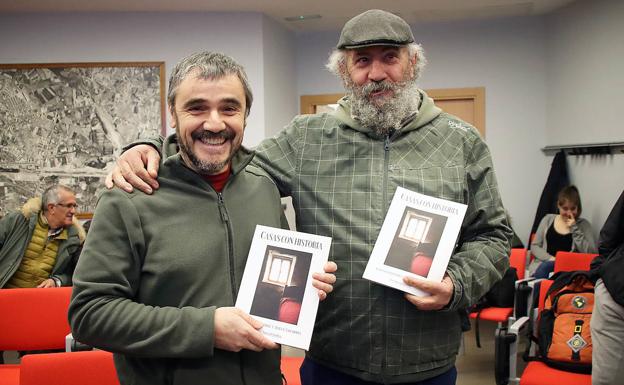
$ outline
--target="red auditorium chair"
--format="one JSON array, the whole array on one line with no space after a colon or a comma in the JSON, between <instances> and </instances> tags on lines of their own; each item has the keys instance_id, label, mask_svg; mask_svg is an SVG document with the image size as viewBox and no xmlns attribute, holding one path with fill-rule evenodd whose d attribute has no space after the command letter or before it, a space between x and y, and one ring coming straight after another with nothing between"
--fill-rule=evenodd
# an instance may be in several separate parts
<instances>
[{"instance_id":1,"label":"red auditorium chair","mask_svg":"<svg viewBox=\"0 0 624 385\"><path fill-rule=\"evenodd\" d=\"M484 320L497 322L501 328L504 323L508 322L510 317L512 317L514 308L510 307L489 307L481 310L479 317L480 320ZM523 248L512 248L510 255L510 266L516 268L518 277L519 280L523 280L525 272L527 250ZM476 320L477 312L472 312L469 317Z\"/></svg>"},{"instance_id":2,"label":"red auditorium chair","mask_svg":"<svg viewBox=\"0 0 624 385\"><path fill-rule=\"evenodd\" d=\"M593 253L589 253L567 252L560 251L556 253L555 258L554 272L565 271L584 270L589 271L591 262L598 254Z\"/></svg>"},{"instance_id":3,"label":"red auditorium chair","mask_svg":"<svg viewBox=\"0 0 624 385\"><path fill-rule=\"evenodd\" d=\"M71 352L27 355L23 357L21 365L21 376L20 385L119 385L119 383L113 361L112 353L98 350L93 351Z\"/></svg>"},{"instance_id":4,"label":"red auditorium chair","mask_svg":"<svg viewBox=\"0 0 624 385\"><path fill-rule=\"evenodd\" d=\"M0 351L20 351L64 349L65 345L65 336L70 332L70 328L67 317L67 312L71 295L72 287L63 287L59 288L33 289L0 289ZM18 385L20 380L20 364L2 364L0 368L0 385Z\"/></svg>"},{"instance_id":5,"label":"red auditorium chair","mask_svg":"<svg viewBox=\"0 0 624 385\"><path fill-rule=\"evenodd\" d=\"M552 368L539 361L530 361L520 377L517 377L517 362L518 342L520 330L527 326L528 322L532 322L529 317L520 317L509 329L509 334L511 346L508 358L510 371L509 383L519 383L519 385L549 385L554 384L577 385L591 385L591 375L568 372ZM539 287L538 305L536 314L539 315L544 307L547 292L553 282L552 280L541 280Z\"/></svg>"},{"instance_id":6,"label":"red auditorium chair","mask_svg":"<svg viewBox=\"0 0 624 385\"><path fill-rule=\"evenodd\" d=\"M302 364L304 357L299 357L281 356L281 371L288 385L301 385L300 372L300 368Z\"/></svg>"}]
</instances>

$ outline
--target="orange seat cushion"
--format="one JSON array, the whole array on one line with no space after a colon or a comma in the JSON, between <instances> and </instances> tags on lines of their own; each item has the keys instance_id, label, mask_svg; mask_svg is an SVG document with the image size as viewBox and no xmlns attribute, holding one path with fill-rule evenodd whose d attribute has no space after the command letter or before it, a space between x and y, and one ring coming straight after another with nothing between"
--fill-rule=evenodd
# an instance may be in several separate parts
<instances>
[{"instance_id":1,"label":"orange seat cushion","mask_svg":"<svg viewBox=\"0 0 624 385\"><path fill-rule=\"evenodd\" d=\"M12 364L7 364L5 365L0 365L0 385L20 385L20 366Z\"/></svg>"},{"instance_id":2,"label":"orange seat cushion","mask_svg":"<svg viewBox=\"0 0 624 385\"><path fill-rule=\"evenodd\" d=\"M479 317L481 320L485 320L497 322L507 322L508 318L513 314L513 308L507 308L491 307L482 309ZM476 319L477 312L473 312L470 314L470 318Z\"/></svg>"},{"instance_id":3,"label":"orange seat cushion","mask_svg":"<svg viewBox=\"0 0 624 385\"><path fill-rule=\"evenodd\" d=\"M541 362L532 361L528 364L524 371L520 380L520 385L547 385L554 384L577 385L591 385L591 375L574 373L559 370L552 368Z\"/></svg>"}]
</instances>

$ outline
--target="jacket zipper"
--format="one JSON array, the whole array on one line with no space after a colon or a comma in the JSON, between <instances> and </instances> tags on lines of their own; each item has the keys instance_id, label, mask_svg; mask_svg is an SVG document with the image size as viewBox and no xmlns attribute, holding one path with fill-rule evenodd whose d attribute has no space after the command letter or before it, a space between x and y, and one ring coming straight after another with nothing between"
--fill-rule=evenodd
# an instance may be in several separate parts
<instances>
[{"instance_id":1,"label":"jacket zipper","mask_svg":"<svg viewBox=\"0 0 624 385\"><path fill-rule=\"evenodd\" d=\"M231 289L232 293L232 298L235 303L237 295L236 281L235 278L235 270L233 252L233 241L231 225L223 197L222 192L217 192L218 200L218 205L221 218L223 222L226 226L227 237L228 253L228 259L230 270ZM245 384L246 382L243 368L244 366L244 362L242 354L239 354L240 370L241 381Z\"/></svg>"},{"instance_id":2,"label":"jacket zipper","mask_svg":"<svg viewBox=\"0 0 624 385\"><path fill-rule=\"evenodd\" d=\"M382 322L382 348L381 375L382 383L385 383L385 376L387 361L386 363L387 349L387 322L388 306L387 293L386 288L382 286L384 308ZM390 135L386 135L384 142L384 163L382 189L383 202L382 204L384 218L387 213L386 207L388 200L388 192L387 194L388 182L389 161L390 153Z\"/></svg>"},{"instance_id":3,"label":"jacket zipper","mask_svg":"<svg viewBox=\"0 0 624 385\"><path fill-rule=\"evenodd\" d=\"M221 218L226 228L227 237L228 255L228 261L230 269L230 274L232 297L235 302L237 293L235 282L235 268L233 258L233 249L232 232L228 214L225 205L222 193L218 192L217 194L218 198L218 205Z\"/></svg>"}]
</instances>

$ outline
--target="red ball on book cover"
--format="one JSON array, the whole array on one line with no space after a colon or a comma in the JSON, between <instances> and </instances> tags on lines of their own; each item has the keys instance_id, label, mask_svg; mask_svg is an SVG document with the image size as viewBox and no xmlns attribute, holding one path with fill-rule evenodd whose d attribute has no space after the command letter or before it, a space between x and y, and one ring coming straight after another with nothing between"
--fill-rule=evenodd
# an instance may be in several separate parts
<instances>
[{"instance_id":1,"label":"red ball on book cover","mask_svg":"<svg viewBox=\"0 0 624 385\"><path fill-rule=\"evenodd\" d=\"M301 308L301 303L287 298L282 300L282 302L280 305L278 319L279 321L288 323L296 325L298 320Z\"/></svg>"},{"instance_id":2,"label":"red ball on book cover","mask_svg":"<svg viewBox=\"0 0 624 385\"><path fill-rule=\"evenodd\" d=\"M425 277L427 277L432 264L432 258L418 251L414 256L410 267L410 271L415 274Z\"/></svg>"}]
</instances>

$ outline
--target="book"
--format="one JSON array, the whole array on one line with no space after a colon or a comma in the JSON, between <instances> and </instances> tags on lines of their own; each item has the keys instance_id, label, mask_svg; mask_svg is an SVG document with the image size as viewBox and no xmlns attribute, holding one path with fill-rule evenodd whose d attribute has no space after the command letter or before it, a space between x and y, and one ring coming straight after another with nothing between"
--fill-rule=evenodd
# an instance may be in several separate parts
<instances>
[{"instance_id":1,"label":"book","mask_svg":"<svg viewBox=\"0 0 624 385\"><path fill-rule=\"evenodd\" d=\"M467 206L463 204L414 192L398 186L392 201L364 272L363 278L418 296L426 296L431 294L402 283L404 276L440 282L444 276L449 260L455 248Z\"/></svg>"},{"instance_id":2,"label":"book","mask_svg":"<svg viewBox=\"0 0 624 385\"><path fill-rule=\"evenodd\" d=\"M271 340L277 343L308 350L310 342L319 302L317 289L312 286L312 272L322 272L328 257L332 239L328 237L257 225L255 231L235 306L261 321L264 325L260 331Z\"/></svg>"}]
</instances>

